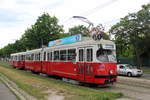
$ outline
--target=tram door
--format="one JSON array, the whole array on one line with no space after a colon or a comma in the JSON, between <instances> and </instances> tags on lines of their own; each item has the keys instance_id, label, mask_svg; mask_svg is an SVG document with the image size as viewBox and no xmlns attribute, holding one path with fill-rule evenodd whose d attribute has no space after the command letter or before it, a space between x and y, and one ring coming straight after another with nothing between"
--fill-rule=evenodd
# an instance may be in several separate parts
<instances>
[{"instance_id":1,"label":"tram door","mask_svg":"<svg viewBox=\"0 0 150 100\"><path fill-rule=\"evenodd\" d=\"M78 61L77 65L78 71L78 79L82 81L92 82L93 80L93 68L92 64L93 58L93 51L92 47L88 47L84 48L78 48Z\"/></svg>"},{"instance_id":2,"label":"tram door","mask_svg":"<svg viewBox=\"0 0 150 100\"><path fill-rule=\"evenodd\" d=\"M93 48L91 47L87 47L85 50L85 65L84 63L85 69L85 74L84 72L85 76L85 81L88 82L93 82L94 81L93 78L93 70L94 72L93 67Z\"/></svg>"},{"instance_id":3,"label":"tram door","mask_svg":"<svg viewBox=\"0 0 150 100\"><path fill-rule=\"evenodd\" d=\"M78 48L78 59L77 66L78 78L79 80L84 81L85 79L85 48Z\"/></svg>"}]
</instances>

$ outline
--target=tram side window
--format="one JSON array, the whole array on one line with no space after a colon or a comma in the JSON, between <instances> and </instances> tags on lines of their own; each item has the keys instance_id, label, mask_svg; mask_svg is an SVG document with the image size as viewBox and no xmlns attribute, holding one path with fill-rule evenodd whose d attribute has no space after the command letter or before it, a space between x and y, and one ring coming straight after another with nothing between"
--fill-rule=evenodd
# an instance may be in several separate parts
<instances>
[{"instance_id":1,"label":"tram side window","mask_svg":"<svg viewBox=\"0 0 150 100\"><path fill-rule=\"evenodd\" d=\"M88 61L93 61L93 49L91 48L89 49L87 49L87 56L86 54L87 58L86 56L87 60Z\"/></svg>"},{"instance_id":2,"label":"tram side window","mask_svg":"<svg viewBox=\"0 0 150 100\"><path fill-rule=\"evenodd\" d=\"M11 56L11 60L13 60L13 56Z\"/></svg>"},{"instance_id":3,"label":"tram side window","mask_svg":"<svg viewBox=\"0 0 150 100\"><path fill-rule=\"evenodd\" d=\"M33 62L34 58L34 54L31 54L31 59Z\"/></svg>"},{"instance_id":4,"label":"tram side window","mask_svg":"<svg viewBox=\"0 0 150 100\"><path fill-rule=\"evenodd\" d=\"M69 49L68 52L68 61L70 61L74 62L76 59L76 49Z\"/></svg>"},{"instance_id":5,"label":"tram side window","mask_svg":"<svg viewBox=\"0 0 150 100\"><path fill-rule=\"evenodd\" d=\"M53 52L50 52L50 61L52 61L53 57Z\"/></svg>"},{"instance_id":6,"label":"tram side window","mask_svg":"<svg viewBox=\"0 0 150 100\"><path fill-rule=\"evenodd\" d=\"M30 55L28 54L27 56L27 60L30 60Z\"/></svg>"},{"instance_id":7,"label":"tram side window","mask_svg":"<svg viewBox=\"0 0 150 100\"><path fill-rule=\"evenodd\" d=\"M79 52L79 61L84 61L84 54L83 49L80 49Z\"/></svg>"},{"instance_id":8,"label":"tram side window","mask_svg":"<svg viewBox=\"0 0 150 100\"><path fill-rule=\"evenodd\" d=\"M29 54L29 62L31 59L31 54Z\"/></svg>"},{"instance_id":9,"label":"tram side window","mask_svg":"<svg viewBox=\"0 0 150 100\"><path fill-rule=\"evenodd\" d=\"M17 56L17 61L19 61L19 56Z\"/></svg>"},{"instance_id":10,"label":"tram side window","mask_svg":"<svg viewBox=\"0 0 150 100\"><path fill-rule=\"evenodd\" d=\"M36 61L38 61L38 52L36 55Z\"/></svg>"},{"instance_id":11,"label":"tram side window","mask_svg":"<svg viewBox=\"0 0 150 100\"><path fill-rule=\"evenodd\" d=\"M23 55L21 55L21 60L23 60Z\"/></svg>"},{"instance_id":12,"label":"tram side window","mask_svg":"<svg viewBox=\"0 0 150 100\"><path fill-rule=\"evenodd\" d=\"M25 56L25 60L27 60L27 53Z\"/></svg>"},{"instance_id":13,"label":"tram side window","mask_svg":"<svg viewBox=\"0 0 150 100\"><path fill-rule=\"evenodd\" d=\"M19 60L19 56L15 56L17 57L17 62Z\"/></svg>"},{"instance_id":14,"label":"tram side window","mask_svg":"<svg viewBox=\"0 0 150 100\"><path fill-rule=\"evenodd\" d=\"M44 59L42 60L46 61L46 52L44 52Z\"/></svg>"},{"instance_id":15,"label":"tram side window","mask_svg":"<svg viewBox=\"0 0 150 100\"><path fill-rule=\"evenodd\" d=\"M29 60L31 60L31 54L29 54Z\"/></svg>"},{"instance_id":16,"label":"tram side window","mask_svg":"<svg viewBox=\"0 0 150 100\"><path fill-rule=\"evenodd\" d=\"M23 55L23 60L25 60L25 55Z\"/></svg>"},{"instance_id":17,"label":"tram side window","mask_svg":"<svg viewBox=\"0 0 150 100\"><path fill-rule=\"evenodd\" d=\"M24 55L20 55L20 59L22 62L23 58L22 56Z\"/></svg>"},{"instance_id":18,"label":"tram side window","mask_svg":"<svg viewBox=\"0 0 150 100\"><path fill-rule=\"evenodd\" d=\"M37 54L35 54L35 61L37 61Z\"/></svg>"},{"instance_id":19,"label":"tram side window","mask_svg":"<svg viewBox=\"0 0 150 100\"><path fill-rule=\"evenodd\" d=\"M41 54L39 52L38 57L38 61L40 61L40 58Z\"/></svg>"},{"instance_id":20,"label":"tram side window","mask_svg":"<svg viewBox=\"0 0 150 100\"><path fill-rule=\"evenodd\" d=\"M17 56L17 61L19 61L19 56Z\"/></svg>"},{"instance_id":21,"label":"tram side window","mask_svg":"<svg viewBox=\"0 0 150 100\"><path fill-rule=\"evenodd\" d=\"M62 61L66 61L67 59L67 51L65 50L61 50L60 53L60 60Z\"/></svg>"},{"instance_id":22,"label":"tram side window","mask_svg":"<svg viewBox=\"0 0 150 100\"><path fill-rule=\"evenodd\" d=\"M51 60L50 59L50 54L51 53L47 52L47 61Z\"/></svg>"},{"instance_id":23,"label":"tram side window","mask_svg":"<svg viewBox=\"0 0 150 100\"><path fill-rule=\"evenodd\" d=\"M19 55L19 60L22 60L22 56L21 58L22 55Z\"/></svg>"},{"instance_id":24,"label":"tram side window","mask_svg":"<svg viewBox=\"0 0 150 100\"><path fill-rule=\"evenodd\" d=\"M35 52L33 55L33 61L35 61Z\"/></svg>"},{"instance_id":25,"label":"tram side window","mask_svg":"<svg viewBox=\"0 0 150 100\"><path fill-rule=\"evenodd\" d=\"M24 55L20 55L20 60L22 61L23 60L22 56Z\"/></svg>"},{"instance_id":26,"label":"tram side window","mask_svg":"<svg viewBox=\"0 0 150 100\"><path fill-rule=\"evenodd\" d=\"M39 53L35 54L35 60L38 61L39 61Z\"/></svg>"},{"instance_id":27,"label":"tram side window","mask_svg":"<svg viewBox=\"0 0 150 100\"><path fill-rule=\"evenodd\" d=\"M29 60L29 53L27 56L27 60Z\"/></svg>"},{"instance_id":28,"label":"tram side window","mask_svg":"<svg viewBox=\"0 0 150 100\"><path fill-rule=\"evenodd\" d=\"M32 59L32 54L29 54L28 59L30 62Z\"/></svg>"},{"instance_id":29,"label":"tram side window","mask_svg":"<svg viewBox=\"0 0 150 100\"><path fill-rule=\"evenodd\" d=\"M28 55L26 55L26 60L28 60Z\"/></svg>"},{"instance_id":30,"label":"tram side window","mask_svg":"<svg viewBox=\"0 0 150 100\"><path fill-rule=\"evenodd\" d=\"M59 51L54 51L54 58L55 62L57 60L59 60Z\"/></svg>"},{"instance_id":31,"label":"tram side window","mask_svg":"<svg viewBox=\"0 0 150 100\"><path fill-rule=\"evenodd\" d=\"M15 56L15 60L17 61L17 56Z\"/></svg>"},{"instance_id":32,"label":"tram side window","mask_svg":"<svg viewBox=\"0 0 150 100\"><path fill-rule=\"evenodd\" d=\"M47 61L52 61L52 52L48 52L47 55Z\"/></svg>"},{"instance_id":33,"label":"tram side window","mask_svg":"<svg viewBox=\"0 0 150 100\"><path fill-rule=\"evenodd\" d=\"M17 58L18 56L18 62L20 60L20 56L18 54Z\"/></svg>"}]
</instances>

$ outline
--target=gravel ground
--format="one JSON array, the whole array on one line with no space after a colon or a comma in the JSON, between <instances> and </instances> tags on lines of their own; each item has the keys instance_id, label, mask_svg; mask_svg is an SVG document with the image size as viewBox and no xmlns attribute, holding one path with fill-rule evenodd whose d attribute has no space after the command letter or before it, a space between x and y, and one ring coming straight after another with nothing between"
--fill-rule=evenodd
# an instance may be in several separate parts
<instances>
[{"instance_id":1,"label":"gravel ground","mask_svg":"<svg viewBox=\"0 0 150 100\"><path fill-rule=\"evenodd\" d=\"M150 100L150 80L148 80L140 78L139 79L137 78L131 77L133 78L125 77L118 77L118 82L112 86L108 88L100 88L99 90L109 91L116 92L120 92L124 94L124 95L128 97L132 100ZM122 99L124 98L118 100L129 100L126 98Z\"/></svg>"}]
</instances>

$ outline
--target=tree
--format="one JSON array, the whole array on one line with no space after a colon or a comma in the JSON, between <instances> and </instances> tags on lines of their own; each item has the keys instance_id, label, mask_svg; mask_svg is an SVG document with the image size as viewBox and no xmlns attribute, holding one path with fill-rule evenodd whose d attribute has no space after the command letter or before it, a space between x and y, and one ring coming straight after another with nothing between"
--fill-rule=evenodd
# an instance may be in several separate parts
<instances>
[{"instance_id":1,"label":"tree","mask_svg":"<svg viewBox=\"0 0 150 100\"><path fill-rule=\"evenodd\" d=\"M58 39L60 34L63 33L63 29L62 26L58 25L58 19L54 16L55 17L51 17L48 13L44 13L43 15L39 17L34 25L32 25L32 27L26 30L24 35L22 36L22 40L23 40L25 45L27 46L25 47L29 47L26 49L30 49L39 48L43 45L47 45L49 41L56 39Z\"/></svg>"},{"instance_id":2,"label":"tree","mask_svg":"<svg viewBox=\"0 0 150 100\"><path fill-rule=\"evenodd\" d=\"M70 28L68 33L71 35L80 34L82 34L82 36L89 36L89 29L83 25L79 25L77 26L73 26L75 27ZM109 40L110 38L109 37L105 32L103 35L103 38Z\"/></svg>"},{"instance_id":3,"label":"tree","mask_svg":"<svg viewBox=\"0 0 150 100\"><path fill-rule=\"evenodd\" d=\"M81 34L84 36L88 36L88 33L89 31L87 27L83 25L77 25L79 26L75 26L69 29L69 32L68 32L70 35Z\"/></svg>"},{"instance_id":4,"label":"tree","mask_svg":"<svg viewBox=\"0 0 150 100\"><path fill-rule=\"evenodd\" d=\"M37 48L41 48L42 45L47 45L49 41L53 40L67 36L68 36L68 34L64 34L63 31L63 26L59 25L58 24L58 20L55 16L51 17L48 13L45 13L39 17L38 18L35 24L30 27L32 28L29 28L25 31L20 40L16 40L15 43L12 43L7 45L3 48L0 49L0 57L4 57L8 56L12 53L20 52L33 49Z\"/></svg>"},{"instance_id":5,"label":"tree","mask_svg":"<svg viewBox=\"0 0 150 100\"><path fill-rule=\"evenodd\" d=\"M136 13L133 13L129 14L120 20L120 22L113 26L112 27L109 31L110 33L115 35L115 41L117 45L117 52L119 57L125 56L129 57L130 56L136 56L137 60L139 64L137 65L141 66L141 60L140 56L144 53L147 53L149 56L149 53L147 51L149 50L150 36L150 4L146 5L143 5L141 10Z\"/></svg>"}]
</instances>

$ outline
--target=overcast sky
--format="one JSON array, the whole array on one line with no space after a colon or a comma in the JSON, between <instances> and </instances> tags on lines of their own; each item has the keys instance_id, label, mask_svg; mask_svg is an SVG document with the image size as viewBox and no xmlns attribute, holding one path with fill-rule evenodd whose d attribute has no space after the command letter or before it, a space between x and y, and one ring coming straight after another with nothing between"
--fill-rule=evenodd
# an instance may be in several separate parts
<instances>
[{"instance_id":1,"label":"overcast sky","mask_svg":"<svg viewBox=\"0 0 150 100\"><path fill-rule=\"evenodd\" d=\"M75 25L82 24L86 25L86 24L78 20L72 19L71 17L76 15L81 16L83 16L87 18L91 21L96 25L100 23L104 25L106 30L107 30L113 25L117 22L119 21L119 19L125 16L129 13L132 13L137 11L141 9L141 5L145 4L150 3L150 0L0 0L0 49L9 43L12 43L16 41L14 40L20 39L25 30L35 23L36 19L44 13L42 12L46 12L50 14L50 16L55 16L59 19L59 23L60 25L64 25L64 30L65 28L66 32L69 27L73 27Z\"/></svg>"}]
</instances>

